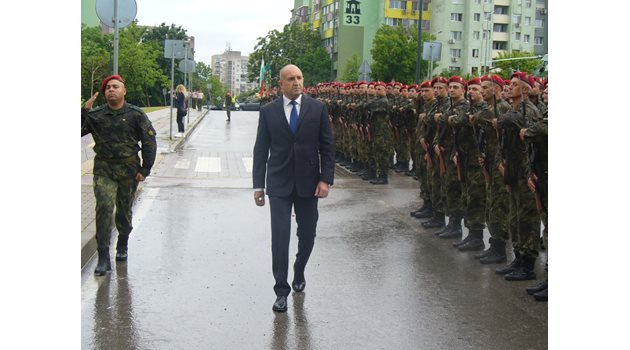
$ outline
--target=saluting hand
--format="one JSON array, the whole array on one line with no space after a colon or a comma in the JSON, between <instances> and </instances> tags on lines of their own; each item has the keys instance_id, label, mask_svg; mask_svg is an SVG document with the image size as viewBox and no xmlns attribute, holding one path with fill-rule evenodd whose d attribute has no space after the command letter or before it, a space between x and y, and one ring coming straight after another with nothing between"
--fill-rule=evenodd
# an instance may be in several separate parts
<instances>
[{"instance_id":1,"label":"saluting hand","mask_svg":"<svg viewBox=\"0 0 630 350\"><path fill-rule=\"evenodd\" d=\"M93 104L99 93L100 92L96 92L94 95L85 102L84 107L88 111L92 109Z\"/></svg>"}]
</instances>

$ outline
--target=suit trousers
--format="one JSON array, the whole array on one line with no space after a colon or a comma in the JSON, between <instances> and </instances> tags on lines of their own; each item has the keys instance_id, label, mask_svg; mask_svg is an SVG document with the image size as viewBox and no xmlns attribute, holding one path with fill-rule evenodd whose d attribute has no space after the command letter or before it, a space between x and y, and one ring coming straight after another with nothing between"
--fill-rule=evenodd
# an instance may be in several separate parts
<instances>
[{"instance_id":1,"label":"suit trousers","mask_svg":"<svg viewBox=\"0 0 630 350\"><path fill-rule=\"evenodd\" d=\"M289 258L289 248L291 229L291 212L293 207L296 215L298 243L298 250L294 266L294 278L299 281L304 279L304 270L313 248L318 217L318 197L303 198L298 196L295 187L292 194L286 197L269 196L269 200L271 216L272 250L272 269L275 280L274 290L277 296L286 296L290 294L291 288L287 281Z\"/></svg>"}]
</instances>

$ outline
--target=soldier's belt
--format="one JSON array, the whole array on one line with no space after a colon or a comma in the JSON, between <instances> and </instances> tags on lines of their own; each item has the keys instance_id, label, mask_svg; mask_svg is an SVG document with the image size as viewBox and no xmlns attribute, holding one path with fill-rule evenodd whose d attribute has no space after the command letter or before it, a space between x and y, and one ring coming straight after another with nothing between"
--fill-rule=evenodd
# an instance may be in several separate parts
<instances>
[{"instance_id":1,"label":"soldier's belt","mask_svg":"<svg viewBox=\"0 0 630 350\"><path fill-rule=\"evenodd\" d=\"M130 162L135 160L139 157L137 155L133 155L128 157L122 158L107 158L95 156L95 160L102 161L112 164L118 164Z\"/></svg>"}]
</instances>

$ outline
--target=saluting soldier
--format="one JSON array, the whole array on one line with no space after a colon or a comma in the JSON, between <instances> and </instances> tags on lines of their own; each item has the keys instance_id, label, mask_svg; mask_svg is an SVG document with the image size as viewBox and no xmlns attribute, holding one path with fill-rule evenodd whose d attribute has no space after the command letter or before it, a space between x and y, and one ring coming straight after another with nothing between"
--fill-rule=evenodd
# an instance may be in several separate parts
<instances>
[{"instance_id":1,"label":"saluting soldier","mask_svg":"<svg viewBox=\"0 0 630 350\"><path fill-rule=\"evenodd\" d=\"M132 206L138 184L149 176L156 157L156 132L147 116L140 108L125 102L126 89L124 79L119 75L111 75L103 81L101 88L106 100L106 104L90 110L98 93L88 100L81 114L81 136L92 134L95 143L94 152L93 184L96 203L96 235L98 258L95 274L101 276L112 270L109 251L111 236L111 224L114 220L118 233L116 261L126 261L128 256L128 241L132 228ZM142 162L138 154L141 150ZM116 211L114 216L114 206Z\"/></svg>"}]
</instances>

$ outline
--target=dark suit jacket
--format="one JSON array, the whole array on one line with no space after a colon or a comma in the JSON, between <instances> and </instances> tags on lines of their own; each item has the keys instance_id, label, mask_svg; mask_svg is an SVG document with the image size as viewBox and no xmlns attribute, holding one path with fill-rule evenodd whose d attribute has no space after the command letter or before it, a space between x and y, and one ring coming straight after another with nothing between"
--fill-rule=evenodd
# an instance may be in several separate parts
<instances>
[{"instance_id":1,"label":"dark suit jacket","mask_svg":"<svg viewBox=\"0 0 630 350\"><path fill-rule=\"evenodd\" d=\"M257 136L253 152L253 188L266 188L267 195L272 196L285 197L290 195L295 187L300 197L313 197L319 180L333 185L335 161L335 147L329 119L329 114L324 103L302 94L301 106L296 134L292 134L285 114L282 95L276 100L263 106L260 111Z\"/></svg>"}]
</instances>

